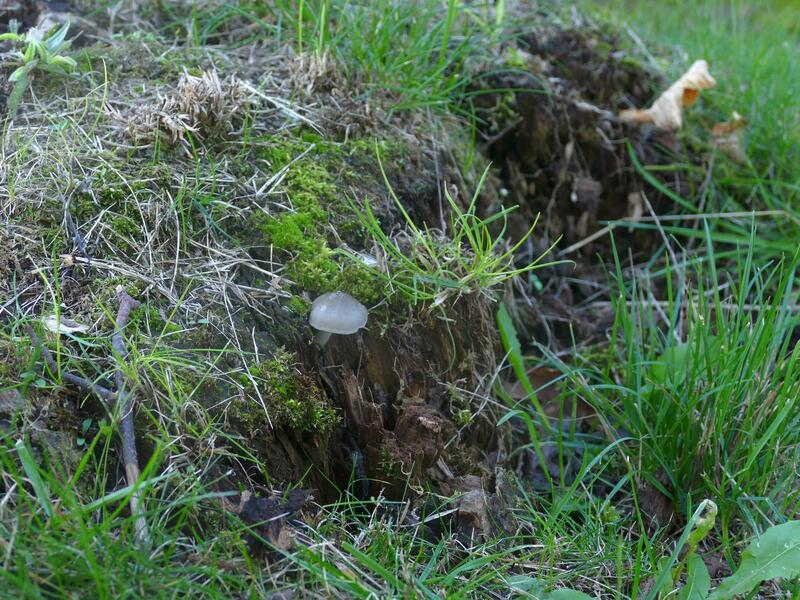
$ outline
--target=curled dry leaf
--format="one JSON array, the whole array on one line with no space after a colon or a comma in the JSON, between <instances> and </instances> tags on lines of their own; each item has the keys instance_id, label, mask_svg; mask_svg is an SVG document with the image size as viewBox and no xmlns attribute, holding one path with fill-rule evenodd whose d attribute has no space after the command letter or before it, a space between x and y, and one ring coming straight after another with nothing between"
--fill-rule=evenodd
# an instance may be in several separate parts
<instances>
[{"instance_id":1,"label":"curled dry leaf","mask_svg":"<svg viewBox=\"0 0 800 600\"><path fill-rule=\"evenodd\" d=\"M621 120L633 123L652 123L662 129L673 131L680 129L682 125L682 115L683 107L690 106L695 103L701 90L716 87L716 81L710 74L706 60L698 60L690 67L688 71L662 94L649 109L635 109L622 111L619 116Z\"/></svg>"},{"instance_id":2,"label":"curled dry leaf","mask_svg":"<svg viewBox=\"0 0 800 600\"><path fill-rule=\"evenodd\" d=\"M746 164L748 159L743 149L743 138L744 130L747 124L747 120L737 112L734 111L730 121L722 122L715 125L712 130L712 135L713 145L732 160L738 164Z\"/></svg>"},{"instance_id":3,"label":"curled dry leaf","mask_svg":"<svg viewBox=\"0 0 800 600\"><path fill-rule=\"evenodd\" d=\"M639 221L644 214L643 205L643 199L640 192L636 191L628 194L627 199L628 208L626 218L631 221Z\"/></svg>"},{"instance_id":4,"label":"curled dry leaf","mask_svg":"<svg viewBox=\"0 0 800 600\"><path fill-rule=\"evenodd\" d=\"M75 333L84 333L88 332L89 327L62 316L60 318L56 315L50 315L42 320L43 326L48 330L55 333L64 333L68 334Z\"/></svg>"}]
</instances>

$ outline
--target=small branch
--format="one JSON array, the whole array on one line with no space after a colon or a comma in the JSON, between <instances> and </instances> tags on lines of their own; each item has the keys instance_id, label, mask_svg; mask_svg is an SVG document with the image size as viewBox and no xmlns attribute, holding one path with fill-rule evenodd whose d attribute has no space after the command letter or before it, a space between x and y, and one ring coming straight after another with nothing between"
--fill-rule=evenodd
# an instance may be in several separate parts
<instances>
[{"instance_id":1,"label":"small branch","mask_svg":"<svg viewBox=\"0 0 800 600\"><path fill-rule=\"evenodd\" d=\"M122 362L127 353L124 345L123 331L129 320L131 311L139 307L141 303L133 298L119 285L116 290L119 303L115 324L115 329L112 339L112 346L117 362L115 377L117 392L116 396L118 407L120 432L122 440L123 459L128 483L133 490L130 500L131 513L135 520L136 539L140 541L147 539L147 524L141 510L139 491L135 487L140 475L135 439L135 435L133 419L133 405L130 394L125 390L125 383Z\"/></svg>"},{"instance_id":2,"label":"small branch","mask_svg":"<svg viewBox=\"0 0 800 600\"><path fill-rule=\"evenodd\" d=\"M91 381L83 377L66 372L61 372L61 379L76 386L91 394L94 394L107 403L108 406L113 406L116 398L116 393L100 384ZM42 342L32 327L28 326L27 332L34 345L40 347L42 351L42 355L50 371L55 374L59 374L59 368L57 363L51 352Z\"/></svg>"},{"instance_id":3,"label":"small branch","mask_svg":"<svg viewBox=\"0 0 800 600\"><path fill-rule=\"evenodd\" d=\"M766 304L756 304L746 303L742 304L727 302L719 302L719 308L723 310L732 311L758 312L774 308L774 305ZM672 309L676 303L668 301L651 300L633 301L624 301L626 307L638 306L654 308ZM600 308L605 309L614 308L618 303L607 301L593 301L577 310L594 310ZM796 305L788 305L777 308L792 314L796 314L800 313L800 306ZM696 311L698 307L697 301L693 300L691 305ZM688 302L686 300L678 302L682 306L689 306ZM709 308L715 308L716 305L712 303Z\"/></svg>"},{"instance_id":4,"label":"small branch","mask_svg":"<svg viewBox=\"0 0 800 600\"><path fill-rule=\"evenodd\" d=\"M67 372L60 373L62 380L99 397L106 405L109 411L113 414L114 409L118 409L120 434L122 439L122 451L127 483L133 490L130 500L131 513L135 520L134 526L137 540L142 541L148 538L146 521L142 513L140 495L136 485L140 476L133 419L133 405L130 393L125 388L125 381L122 364L126 354L123 332L128 323L131 311L139 307L141 303L130 296L122 287L118 286L116 290L119 304L112 341L112 347L117 364L115 375L116 392L111 390L102 385L80 376ZM42 355L49 369L55 374L59 373L58 364L51 352L41 341L32 327L28 327L28 333L33 343L42 348Z\"/></svg>"}]
</instances>

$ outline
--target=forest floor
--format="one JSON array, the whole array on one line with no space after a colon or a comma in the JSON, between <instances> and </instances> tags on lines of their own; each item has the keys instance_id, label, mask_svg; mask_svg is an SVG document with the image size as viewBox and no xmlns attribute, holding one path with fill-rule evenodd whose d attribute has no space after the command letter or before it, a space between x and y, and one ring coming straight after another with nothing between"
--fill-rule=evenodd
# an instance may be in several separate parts
<instances>
[{"instance_id":1,"label":"forest floor","mask_svg":"<svg viewBox=\"0 0 800 600\"><path fill-rule=\"evenodd\" d=\"M797 272L800 229L800 9L777 0L753 10L746 2L518 2L290 0L20 1L0 6L0 67L0 223L0 528L0 597L415 598L704 598L752 554L746 546L774 526L800 520L800 388ZM367 327L320 345L308 320L313 300L329 292L346 292L368 308ZM688 86L676 127L624 112L648 107L699 59L708 61L715 85ZM786 568L752 578L753 598L799 598L800 535L786 541Z\"/></svg>"}]
</instances>

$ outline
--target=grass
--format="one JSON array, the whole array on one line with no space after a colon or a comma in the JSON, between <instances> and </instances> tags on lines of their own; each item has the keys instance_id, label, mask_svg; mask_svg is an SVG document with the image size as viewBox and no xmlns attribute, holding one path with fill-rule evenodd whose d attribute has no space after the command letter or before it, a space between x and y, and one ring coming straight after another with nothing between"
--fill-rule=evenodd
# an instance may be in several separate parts
<instances>
[{"instance_id":1,"label":"grass","mask_svg":"<svg viewBox=\"0 0 800 600\"><path fill-rule=\"evenodd\" d=\"M707 185L700 189L697 198L681 198L699 212L724 213L757 210L779 210L779 216L762 220L756 242L770 258L792 249L791 242L798 234L798 190L796 185L800 143L799 114L794 100L800 92L800 69L798 59L798 14L790 2L772 0L755 5L741 0L709 0L699 3L663 2L650 6L635 1L611 2L590 2L594 15L600 10L606 17L635 33L635 45L647 40L651 64L669 80L676 78L696 59L706 58L719 87L704 93L697 109L693 111L685 136L703 145L713 124L728 120L735 110L747 118L746 148L751 164L742 166L734 164L716 155L704 169ZM712 232L717 241L733 246L746 244L749 233L749 218L738 217L713 223ZM703 238L704 234L696 228L672 227L666 225L666 232ZM664 165L667 170L691 173L697 166L677 167Z\"/></svg>"},{"instance_id":2,"label":"grass","mask_svg":"<svg viewBox=\"0 0 800 600\"><path fill-rule=\"evenodd\" d=\"M662 43L657 47L662 59L652 59L672 79L695 58L709 59L720 86L705 95L686 137L702 137L704 129L735 111L747 114L748 166L735 166L718 156L705 167L706 185L696 197L675 197L689 212L701 213L713 207L712 215L692 226L674 226L669 222L641 226L660 230L674 240L680 256L690 256L697 266L670 265L674 274L667 278L668 296L655 310L652 293L643 291L659 273L644 273L642 279L619 287L615 330L623 340L617 364L625 364L625 375L613 374L610 360L597 384L604 391L592 393L602 414L615 416L647 444L640 457L655 461L645 472L664 472L687 508L700 495L721 500L722 519L727 525L734 514L746 517L751 526L797 513L796 496L791 483L797 459L796 424L792 422L795 353L792 338L796 325L794 275L796 269L797 189L791 182L798 178L796 113L791 100L800 90L796 47L798 15L789 2L764 2L756 11L749 3L710 1L692 5L667 1L650 7L638 2L623 2L624 8L601 2L614 20L636 28L639 38ZM663 191L669 192L642 167L643 175ZM747 211L776 211L763 217L746 216ZM706 247L706 252L687 253L696 243ZM620 398L609 403L608 392L617 389ZM766 448L781 449L768 458ZM728 212L741 211L741 216L727 217ZM623 279L617 264L617 284ZM629 382L619 390L619 381Z\"/></svg>"},{"instance_id":3,"label":"grass","mask_svg":"<svg viewBox=\"0 0 800 600\"><path fill-rule=\"evenodd\" d=\"M556 354L534 340L518 340L513 312L501 309L498 334L511 368L477 375L482 385L469 392L467 413L508 435L508 459L485 473L497 492L438 496L409 479L400 497L356 497L356 457L349 485L338 486L338 497L292 523L293 542L285 545L224 506L245 488L266 497L274 486L307 486L331 476L309 458L304 473L275 473L281 447L299 455L325 436L342 435L327 404L317 416L296 409L308 393L330 394L330 373L310 383L295 378L295 361L311 360L279 349L306 332L295 309L309 302L290 275L324 260L325 273L344 278L339 233L327 224L332 199L354 198L358 236L384 251L390 268L377 275L409 301L408 331L427 305L451 307L465 297L502 289L510 299L515 281L543 263L515 263L514 252L536 241L536 229L508 241L509 207L483 217L477 210L491 172L459 174L475 191L464 202L444 186L441 231L414 218L391 183L406 170L423 179L422 166L440 153L440 120L457 116L456 154L472 155L469 104L472 67L492 60L517 17L502 3L316 0L146 3L116 8L121 27L143 28L175 47L146 69L178 76L188 55L192 65L232 65L257 79L264 74L259 49L292 48L270 76L290 84L263 90L273 103L244 109L231 126L232 136L203 140L187 131L185 144L134 151L109 113L155 100L170 84L163 81L114 81L114 63L66 82L36 79L22 121L8 122L2 167L4 242L21 261L2 282L15 312L0 332L0 389L17 391L35 412L0 415L0 578L14 597L267 597L282 590L312 597L540 598L564 586L615 599L654 597L647 590L678 554L706 498L719 506L719 521L697 551L736 564L744 541L800 514L797 330L798 142L798 12L790 2L770 2L757 11L744 1L592 3L594 17L631 27L634 57L674 78L696 57L707 57L721 86L703 96L680 139L699 153L707 150L705 128L736 110L747 116L750 166L735 166L717 154L695 165L637 165L641 177L677 204L664 221L632 225L660 236L665 245L637 265L616 252L607 263L607 299L589 300L588 309L613 311L613 324L602 343L585 344L577 336L570 351ZM104 381L116 367L108 341L117 283L149 299L149 308L134 315L124 376L141 392L136 426L145 463L140 488L152 536L139 545L127 506L133 490L122 484L115 427L94 400L65 393L59 374L45 371L23 328L44 314L78 310L93 334L49 340L62 369ZM331 119L320 101L353 102L333 117L342 121L372 102L387 113L378 135L401 135L437 152L386 170L377 158L364 187L327 180L318 156L291 151L271 165L264 149L280 152L282 139L306 141L312 127ZM95 279L81 279L63 266L61 253L79 256L75 233L63 229L64 198L70 198ZM269 408L278 396L299 426L276 441ZM664 183L671 172L705 183L680 195ZM796 581L764 585L762 597L800 593ZM673 514L670 523L652 517L652 497L664 498ZM270 237L292 234L291 244L264 245L264 217ZM450 381L435 382L455 395L475 379ZM543 367L559 374L541 385L528 376ZM61 417L61 437L47 440L41 432ZM496 377L521 383L522 397L513 397ZM309 96L307 89L339 87L345 95ZM519 474L525 468L544 475L538 488ZM301 288L327 285L313 269ZM279 250L304 261L293 272ZM374 312L369 327L390 329ZM244 433L229 426L236 418L249 425ZM469 518L489 520L473 531Z\"/></svg>"},{"instance_id":4,"label":"grass","mask_svg":"<svg viewBox=\"0 0 800 600\"><path fill-rule=\"evenodd\" d=\"M740 257L736 276L711 271L712 267L696 266L681 290L672 290L669 299L655 307L653 299L636 284L630 292L621 284L615 305L617 316L611 338L619 340L601 369L582 369L580 380L583 394L610 425L626 432L634 442L629 459L637 461L646 477L664 473L668 482L667 492L687 511L705 497L718 501L723 524L746 516L753 526L797 513L798 495L791 484L800 446L794 410L796 379L794 365L798 355L791 338L798 321L794 284L797 256L777 265L754 267L752 244ZM709 264L714 265L713 247L708 244ZM722 278L727 282L725 294L719 290ZM616 280L622 281L619 262Z\"/></svg>"},{"instance_id":5,"label":"grass","mask_svg":"<svg viewBox=\"0 0 800 600\"><path fill-rule=\"evenodd\" d=\"M741 0L710 0L696 4L668 1L653 7L637 2L622 0L623 10L611 3L604 3L616 19L624 18L661 58L655 60L666 75L672 77L679 75L684 67L700 57L708 60L719 84L718 88L704 95L699 120L707 125L727 118L735 110L748 118L749 153L760 169L770 168L768 176L771 185L793 182L798 158L798 114L793 100L800 89L800 68L797 63L798 15L789 2L770 0L755 6ZM727 172L720 183L726 183L748 174Z\"/></svg>"},{"instance_id":6,"label":"grass","mask_svg":"<svg viewBox=\"0 0 800 600\"><path fill-rule=\"evenodd\" d=\"M158 465L158 457L146 468L140 486L148 499L148 521L161 525L152 529L151 547L145 548L134 544L134 519L123 515L131 488L106 491L105 486L115 475L106 471L115 433L112 427L105 423L96 433L77 468L69 473L57 470L58 457L41 456L39 462L32 456L26 442L3 439L4 447L16 449L0 457L4 476L10 481L18 482L13 501L3 505L0 522L5 555L1 576L6 590L13 590L13 597L59 597L92 589L92 597L105 598L156 596L167 597L193 593L202 585L207 598L223 598L257 588L260 578L254 570L252 580L242 575L242 569L247 572L246 551L236 537L213 537L198 547L197 536L213 514L216 494L206 492L198 480L185 477L179 470L156 476L151 474ZM208 563L192 559L207 554L226 555L241 564L230 572L220 567L218 562ZM21 458L24 470L20 470L14 454ZM27 482L32 484L33 494L27 494Z\"/></svg>"},{"instance_id":7,"label":"grass","mask_svg":"<svg viewBox=\"0 0 800 600\"><path fill-rule=\"evenodd\" d=\"M505 282L529 273L535 269L549 267L559 263L542 261L555 244L536 259L521 268L514 265L514 253L528 242L537 225L538 217L516 243L509 245L505 236L509 214L514 211L514 207L502 209L484 220L477 215L477 202L489 170L485 169L465 210L460 207L450 190L445 189L447 224L441 229L416 225L393 190L378 155L381 174L393 201L404 219L406 227L400 239L393 239L385 234L367 199L363 211L352 201L350 206L383 253L384 268L372 267L385 280L390 291L404 296L414 304L423 303L436 307L459 296L473 293L490 294ZM353 260L363 261L358 255L352 255ZM499 227L499 233L493 234L493 227Z\"/></svg>"},{"instance_id":8,"label":"grass","mask_svg":"<svg viewBox=\"0 0 800 600\"><path fill-rule=\"evenodd\" d=\"M289 43L298 54L306 53L320 60L331 60L346 80L363 83L365 96L390 93L394 96L393 110L406 110L430 107L437 110L457 110L470 79L464 76L465 61L487 56L500 39L498 32L503 23L497 23L493 9L483 4L468 6L456 0L447 0L443 5L435 2L396 2L388 0L359 4L345 0L302 0L298 2L283 0L270 3L247 0L233 5L227 2L179 3L174 7L161 3L160 27L173 35L187 38L200 47L224 39L235 47L257 41L266 41L278 49Z\"/></svg>"},{"instance_id":9,"label":"grass","mask_svg":"<svg viewBox=\"0 0 800 600\"><path fill-rule=\"evenodd\" d=\"M525 495L525 507L516 516L519 523L529 523L554 567L568 565L569 577L555 579L577 588L586 572L612 597L625 597L639 589L647 578L664 571L663 542L674 540L662 517L654 522L651 490L668 499L674 511L688 519L700 504L708 499L719 505L719 521L704 551L718 550L734 565L734 547L776 523L796 518L800 510L800 492L796 485L800 440L796 403L798 350L792 338L798 323L795 282L798 255L777 264L755 267L753 243L742 250L734 273L715 272L717 261L706 223L708 260L680 270L683 280L668 289L665 302L653 299L648 273L632 281L624 276L619 257L615 256L614 322L609 343L596 348L583 347L568 365L540 346L544 359L523 356L508 316L498 319L510 361L529 394L517 401L499 392L511 409L504 420L519 420L530 432L531 443L514 451L537 456L542 463L558 465L558 474L548 479L547 490L538 498ZM555 433L541 426L543 410L536 396L546 390L533 388L526 373L546 366L564 372L550 384L562 389L555 403L566 426ZM609 444L583 432L580 422L587 419L599 419L599 428L615 441ZM576 414L574 397L592 407L589 417Z\"/></svg>"}]
</instances>

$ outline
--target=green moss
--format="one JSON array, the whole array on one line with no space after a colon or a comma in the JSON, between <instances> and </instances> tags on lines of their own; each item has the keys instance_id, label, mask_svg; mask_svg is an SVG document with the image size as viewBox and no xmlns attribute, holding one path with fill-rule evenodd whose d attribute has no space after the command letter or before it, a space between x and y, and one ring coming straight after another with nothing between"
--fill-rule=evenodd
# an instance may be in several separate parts
<instances>
[{"instance_id":1,"label":"green moss","mask_svg":"<svg viewBox=\"0 0 800 600\"><path fill-rule=\"evenodd\" d=\"M506 66L514 69L527 70L529 67L529 60L528 56L517 48L511 45L506 51L503 58Z\"/></svg>"},{"instance_id":2,"label":"green moss","mask_svg":"<svg viewBox=\"0 0 800 600\"><path fill-rule=\"evenodd\" d=\"M493 110L492 119L491 130L499 130L508 123L514 120L518 116L516 107L517 101L515 92L511 91L506 91L499 96L499 101Z\"/></svg>"},{"instance_id":3,"label":"green moss","mask_svg":"<svg viewBox=\"0 0 800 600\"><path fill-rule=\"evenodd\" d=\"M460 426L465 426L469 424L472 419L472 412L467 409L463 409L458 411L455 415L455 419L456 423Z\"/></svg>"},{"instance_id":4,"label":"green moss","mask_svg":"<svg viewBox=\"0 0 800 600\"><path fill-rule=\"evenodd\" d=\"M294 356L280 348L272 358L251 368L251 373L258 383L260 395L263 399L269 416L274 427L285 427L298 432L309 432L327 435L340 421L340 417L336 410L330 405L322 390L308 377L298 371L294 365ZM247 426L263 423L265 418L261 406L257 406L254 410L244 411L240 402L231 413L232 417ZM242 376L242 383L251 385L250 377Z\"/></svg>"},{"instance_id":5,"label":"green moss","mask_svg":"<svg viewBox=\"0 0 800 600\"><path fill-rule=\"evenodd\" d=\"M126 254L132 254L134 250L129 241L136 240L141 234L142 228L129 217L124 215L114 215L111 219L111 233L113 234L115 244L119 250Z\"/></svg>"},{"instance_id":6,"label":"green moss","mask_svg":"<svg viewBox=\"0 0 800 600\"><path fill-rule=\"evenodd\" d=\"M259 227L273 248L287 254L285 275L295 286L294 291L316 295L330 291L343 290L367 304L379 301L384 295L383 282L372 272L343 255L335 253L330 247L327 238L327 223L335 222L336 215L348 215L347 223L354 221L344 200L344 192L337 185L338 175L347 170L346 149L349 145L341 145L324 140L314 133L305 132L297 137L278 136L260 140L264 145L259 147L260 157L269 162L274 171L284 167L314 144L314 150L304 158L292 164L284 179L284 187L294 210L267 217L260 217Z\"/></svg>"},{"instance_id":7,"label":"green moss","mask_svg":"<svg viewBox=\"0 0 800 600\"><path fill-rule=\"evenodd\" d=\"M22 400L18 403L6 402L6 410L0 420L7 420L12 428L22 430L27 429L26 422L35 422L36 426L31 429L32 436L56 434L62 430L72 432L77 419L74 409L66 398L62 387L55 382L51 374L45 368L39 351L29 344L21 344L13 339L0 337L0 390L15 389L20 395ZM49 345L53 343L44 332L41 341ZM17 404L15 409L9 410L7 406Z\"/></svg>"},{"instance_id":8,"label":"green moss","mask_svg":"<svg viewBox=\"0 0 800 600\"><path fill-rule=\"evenodd\" d=\"M140 331L148 335L161 335L162 333L174 333L182 330L178 324L169 320L165 320L156 306L142 304L138 310L132 312L128 326L130 331Z\"/></svg>"},{"instance_id":9,"label":"green moss","mask_svg":"<svg viewBox=\"0 0 800 600\"><path fill-rule=\"evenodd\" d=\"M149 165L127 176L123 176L123 173L129 172L122 160L116 157L96 157L103 160L115 160L115 167L99 167L94 173L91 180L91 193L85 192L76 194L72 207L75 211L75 216L82 218L90 218L105 208L113 208L132 218L138 217L138 212L132 209L128 213L129 198L138 192L149 191L151 178L156 174L160 180L164 178L163 170L153 168Z\"/></svg>"},{"instance_id":10,"label":"green moss","mask_svg":"<svg viewBox=\"0 0 800 600\"><path fill-rule=\"evenodd\" d=\"M30 359L30 353L28 348L24 345L0 338L0 389L4 389L10 386L10 384L24 381L25 377L20 377L22 373L28 371L28 363Z\"/></svg>"},{"instance_id":11,"label":"green moss","mask_svg":"<svg viewBox=\"0 0 800 600\"><path fill-rule=\"evenodd\" d=\"M387 448L383 447L380 452L379 463L379 468L384 475L390 480L398 480L402 478L403 474L403 463L399 460L391 456Z\"/></svg>"},{"instance_id":12,"label":"green moss","mask_svg":"<svg viewBox=\"0 0 800 600\"><path fill-rule=\"evenodd\" d=\"M293 310L299 315L303 316L307 315L310 310L311 303L306 299L300 296L293 296L288 302L289 307Z\"/></svg>"}]
</instances>

